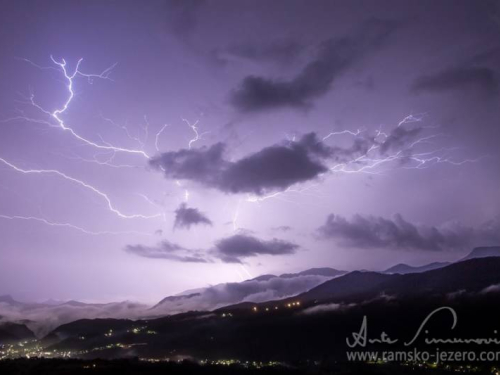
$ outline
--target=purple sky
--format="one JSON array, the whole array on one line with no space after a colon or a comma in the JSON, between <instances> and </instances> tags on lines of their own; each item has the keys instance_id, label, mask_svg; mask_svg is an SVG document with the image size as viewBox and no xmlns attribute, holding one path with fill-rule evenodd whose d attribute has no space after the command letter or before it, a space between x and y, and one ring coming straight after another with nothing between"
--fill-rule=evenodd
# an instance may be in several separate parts
<instances>
[{"instance_id":1,"label":"purple sky","mask_svg":"<svg viewBox=\"0 0 500 375\"><path fill-rule=\"evenodd\" d=\"M500 175L498 166L500 131L500 9L496 1L146 1L62 1L36 2L3 0L0 5L0 291L24 300L73 299L100 301L129 299L151 302L183 290L270 273L295 272L311 267L328 266L340 269L384 269L402 261L414 264L457 258L474 246L500 243ZM73 98L60 63L66 61L67 75L73 74L80 58L79 73L72 80Z\"/></svg>"}]
</instances>

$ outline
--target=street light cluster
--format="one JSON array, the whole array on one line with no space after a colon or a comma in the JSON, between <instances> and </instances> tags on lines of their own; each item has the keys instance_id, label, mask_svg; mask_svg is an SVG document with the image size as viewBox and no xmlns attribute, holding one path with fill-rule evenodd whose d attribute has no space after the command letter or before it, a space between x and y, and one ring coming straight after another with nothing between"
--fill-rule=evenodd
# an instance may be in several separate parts
<instances>
[{"instance_id":1,"label":"street light cluster","mask_svg":"<svg viewBox=\"0 0 500 375\"><path fill-rule=\"evenodd\" d=\"M298 301L294 301L296 302L291 302L284 305L285 308L291 308L300 306L300 302ZM267 312L275 310L279 310L279 306L276 306L272 307L266 307L262 309ZM255 312L259 312L259 308L256 306L255 306L251 309Z\"/></svg>"}]
</instances>

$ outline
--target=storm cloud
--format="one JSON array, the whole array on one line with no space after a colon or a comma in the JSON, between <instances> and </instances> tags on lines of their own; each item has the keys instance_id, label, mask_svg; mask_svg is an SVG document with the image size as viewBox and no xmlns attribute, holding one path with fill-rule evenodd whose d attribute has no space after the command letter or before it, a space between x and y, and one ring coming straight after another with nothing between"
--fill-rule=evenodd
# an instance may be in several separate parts
<instances>
[{"instance_id":1,"label":"storm cloud","mask_svg":"<svg viewBox=\"0 0 500 375\"><path fill-rule=\"evenodd\" d=\"M287 241L275 239L269 240L261 240L252 236L239 234L220 240L217 242L213 251L214 255L226 263L241 263L244 258L257 256L258 255L287 255L294 254L299 247L298 245Z\"/></svg>"},{"instance_id":2,"label":"storm cloud","mask_svg":"<svg viewBox=\"0 0 500 375\"><path fill-rule=\"evenodd\" d=\"M129 245L124 248L126 252L147 258L160 259L164 259L181 262L190 263L207 263L208 261L199 251L195 250L187 249L179 245L170 242L165 240L155 246L135 245Z\"/></svg>"},{"instance_id":3,"label":"storm cloud","mask_svg":"<svg viewBox=\"0 0 500 375\"><path fill-rule=\"evenodd\" d=\"M415 140L416 136L422 132L423 128L418 126L409 128L400 126L393 129L388 135L384 142L380 146L380 153L385 154L390 151L403 149L411 142Z\"/></svg>"},{"instance_id":4,"label":"storm cloud","mask_svg":"<svg viewBox=\"0 0 500 375\"><path fill-rule=\"evenodd\" d=\"M157 169L161 169L167 178L193 181L205 186L214 188L227 193L252 193L260 195L270 191L283 190L294 184L311 180L328 171L322 161L330 155L329 148L319 141L314 133L305 134L299 141L287 145L283 144L270 146L234 162L229 161L224 158L225 145L220 143L197 149L184 149L179 151L164 153L152 159L149 163Z\"/></svg>"},{"instance_id":5,"label":"storm cloud","mask_svg":"<svg viewBox=\"0 0 500 375\"><path fill-rule=\"evenodd\" d=\"M150 165L163 173L166 178L174 180L186 180L230 194L247 193L262 195L272 192L283 191L295 184L314 180L335 168L327 166L327 162L334 162L338 165L344 165L355 170L374 162L371 156L376 155L381 156L394 155L388 160L403 163L410 162L415 146L419 143L418 138L426 128L420 125L423 116L410 115L396 127L382 136L376 132L369 134L357 134L352 143L346 146L329 146L314 133L305 134L297 141L283 143L269 146L233 162L225 158L225 144L220 142L208 147L203 147L196 149L185 149L160 154L150 160Z\"/></svg>"},{"instance_id":6,"label":"storm cloud","mask_svg":"<svg viewBox=\"0 0 500 375\"><path fill-rule=\"evenodd\" d=\"M408 222L398 213L391 219L373 216L354 215L350 221L342 216L330 214L324 225L318 229L321 237L334 239L342 246L364 249L376 248L381 249L434 251L461 250L474 246L495 245L500 243L500 218L489 221L476 228L465 226L455 222L446 224L438 227L419 225Z\"/></svg>"},{"instance_id":7,"label":"storm cloud","mask_svg":"<svg viewBox=\"0 0 500 375\"><path fill-rule=\"evenodd\" d=\"M262 43L244 42L231 45L225 49L216 49L212 51L212 55L216 60L225 65L231 60L242 59L257 62L270 63L274 63L282 65L288 65L296 60L301 53L305 51L305 46L294 39L288 38L284 38Z\"/></svg>"},{"instance_id":8,"label":"storm cloud","mask_svg":"<svg viewBox=\"0 0 500 375\"><path fill-rule=\"evenodd\" d=\"M245 258L261 255L271 255L273 256L294 254L299 246L293 243L279 239L265 240L259 239L249 234L246 233L242 234L238 234L216 241L213 247L206 250L201 250L189 249L165 240L154 246L138 245L129 245L125 247L125 251L138 256L155 259L162 259L186 263L211 263L217 260L227 263L242 263Z\"/></svg>"},{"instance_id":9,"label":"storm cloud","mask_svg":"<svg viewBox=\"0 0 500 375\"><path fill-rule=\"evenodd\" d=\"M174 228L179 228L190 229L192 225L197 225L201 224L208 225L212 226L212 221L197 209L195 208L190 208L184 203L182 203L179 208L175 210Z\"/></svg>"},{"instance_id":10,"label":"storm cloud","mask_svg":"<svg viewBox=\"0 0 500 375\"><path fill-rule=\"evenodd\" d=\"M457 68L452 68L433 74L421 76L414 81L411 88L414 93L429 92L440 92L466 89L475 87L488 94L493 95L497 93L499 86L499 82L498 77L494 70L486 67L459 67Z\"/></svg>"},{"instance_id":11,"label":"storm cloud","mask_svg":"<svg viewBox=\"0 0 500 375\"><path fill-rule=\"evenodd\" d=\"M197 27L199 14L201 9L205 3L205 0L171 0L165 3L167 19L167 27L173 34L180 38L185 38L191 35Z\"/></svg>"},{"instance_id":12,"label":"storm cloud","mask_svg":"<svg viewBox=\"0 0 500 375\"><path fill-rule=\"evenodd\" d=\"M238 110L242 112L249 112L284 107L291 107L302 108L310 106L312 100L325 94L330 88L335 79L364 56L375 49L394 29L395 23L376 19L371 19L363 24L361 28L352 37L333 38L323 42L320 46L316 58L311 61L291 80L274 79L251 75L244 78L239 87L230 93L230 103Z\"/></svg>"}]
</instances>

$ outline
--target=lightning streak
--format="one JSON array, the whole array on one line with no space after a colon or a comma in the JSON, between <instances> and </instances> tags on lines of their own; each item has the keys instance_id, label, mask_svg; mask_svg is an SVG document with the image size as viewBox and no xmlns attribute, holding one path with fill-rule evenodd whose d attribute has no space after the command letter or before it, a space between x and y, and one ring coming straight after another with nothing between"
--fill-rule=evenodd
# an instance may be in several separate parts
<instances>
[{"instance_id":1,"label":"lightning streak","mask_svg":"<svg viewBox=\"0 0 500 375\"><path fill-rule=\"evenodd\" d=\"M148 216L138 214L132 215L128 215L124 214L114 207L108 195L93 186L86 183L81 180L69 176L64 173L57 170L50 169L46 170L42 169L28 169L28 170L20 168L0 157L0 162L8 166L18 172L25 174L44 174L55 175L69 181L77 184L89 190L98 195L106 201L109 210L121 218L130 219L140 218L145 219L155 218L162 216L159 214Z\"/></svg>"},{"instance_id":2,"label":"lightning streak","mask_svg":"<svg viewBox=\"0 0 500 375\"><path fill-rule=\"evenodd\" d=\"M424 113L422 114L417 114L415 115L411 114L402 119L398 124L397 127L399 127L405 124L419 122L423 121L424 118L426 114Z\"/></svg>"},{"instance_id":3,"label":"lightning streak","mask_svg":"<svg viewBox=\"0 0 500 375\"><path fill-rule=\"evenodd\" d=\"M368 157L368 153L379 147L373 147L370 151L363 155L347 163L341 163L333 166L329 169L334 172L340 172L348 174L362 173L371 174L382 174L376 168L382 165L398 161L407 162L414 162L414 164L401 167L404 169L424 169L436 164L448 164L458 166L468 163L478 162L487 156L483 156L472 159L454 160L449 156L445 156L433 155L447 150L445 149L441 149L427 152L408 155L409 148L407 149L400 150L390 155L384 157L374 158ZM360 168L355 166L361 164ZM416 143L421 143L417 141Z\"/></svg>"},{"instance_id":4,"label":"lightning streak","mask_svg":"<svg viewBox=\"0 0 500 375\"><path fill-rule=\"evenodd\" d=\"M147 143L147 142L149 138L149 128L150 126L149 121L146 115L144 115L144 126L143 124L144 138L143 146L144 148L144 144Z\"/></svg>"},{"instance_id":5,"label":"lightning streak","mask_svg":"<svg viewBox=\"0 0 500 375\"><path fill-rule=\"evenodd\" d=\"M241 264L239 265L240 267L247 276L251 279L253 278L253 276L249 271L244 265Z\"/></svg>"},{"instance_id":6,"label":"lightning streak","mask_svg":"<svg viewBox=\"0 0 500 375\"><path fill-rule=\"evenodd\" d=\"M118 124L116 122L109 118L105 117L101 114L100 116L102 120L106 123L108 123L118 128L123 130L125 134L128 138L129 139L137 143L141 146L144 147L144 141L143 141L137 137L132 135L129 130L127 126Z\"/></svg>"},{"instance_id":7,"label":"lightning streak","mask_svg":"<svg viewBox=\"0 0 500 375\"><path fill-rule=\"evenodd\" d=\"M301 195L317 196L317 194L314 194L306 193L313 188L319 186L316 184L314 184L300 189L295 189L290 187L282 191L280 191L272 193L262 196L252 195L248 195L246 199L246 202L253 203L261 202L269 199L276 198L281 195L289 193L295 193Z\"/></svg>"},{"instance_id":8,"label":"lightning streak","mask_svg":"<svg viewBox=\"0 0 500 375\"><path fill-rule=\"evenodd\" d=\"M155 147L158 152L160 152L159 143L159 138L160 136L163 132L169 125L168 124L164 124L164 125L158 132L155 137Z\"/></svg>"},{"instance_id":9,"label":"lightning streak","mask_svg":"<svg viewBox=\"0 0 500 375\"><path fill-rule=\"evenodd\" d=\"M210 133L208 131L200 134L198 130L199 130L198 126L197 125L199 121L198 119L194 124L192 124L187 120L183 118L182 121L183 121L189 126L194 133L195 134L194 138L191 139L188 144L188 148L191 149L192 145L199 140L201 140L203 135Z\"/></svg>"},{"instance_id":10,"label":"lightning streak","mask_svg":"<svg viewBox=\"0 0 500 375\"><path fill-rule=\"evenodd\" d=\"M327 135L321 139L324 141L333 136L340 135L348 134L354 136L358 136L361 132L360 128L359 130L358 128L356 132L354 132L349 130L345 130L336 132L332 132Z\"/></svg>"},{"instance_id":11,"label":"lightning streak","mask_svg":"<svg viewBox=\"0 0 500 375\"><path fill-rule=\"evenodd\" d=\"M365 153L349 161L337 164L330 167L330 171L351 174L359 173L374 174L382 174L378 168L383 165L398 161L406 163L414 163L411 165L407 165L400 168L407 169L424 169L437 164L448 164L458 166L468 163L472 163L482 160L485 156L472 159L454 160L448 154L455 149L445 148L424 152L415 153L415 146L426 144L432 144L431 140L440 137L446 137L446 135L441 133L428 135L417 139L406 146L389 155L382 155L379 153L378 157L369 156L378 149L388 140L389 135L378 128L373 139L373 143ZM397 123L397 128L405 126L407 124L423 121L425 114L414 115L410 114ZM431 126L421 127L423 129L436 128ZM378 138L383 138L379 142Z\"/></svg>"},{"instance_id":12,"label":"lightning streak","mask_svg":"<svg viewBox=\"0 0 500 375\"><path fill-rule=\"evenodd\" d=\"M1 219L9 220L13 220L34 221L42 223L49 226L58 227L63 227L72 229L88 235L93 235L97 236L104 235L117 235L134 234L150 236L152 234L148 233L135 231L91 231L81 227L68 223L63 223L55 222L48 220L44 218L29 216L19 216L17 215L11 216L0 214Z\"/></svg>"},{"instance_id":13,"label":"lightning streak","mask_svg":"<svg viewBox=\"0 0 500 375\"><path fill-rule=\"evenodd\" d=\"M184 201L187 202L189 201L190 193L188 189L184 189ZM183 187L182 183L178 180L175 180L176 185L182 188Z\"/></svg>"},{"instance_id":14,"label":"lightning streak","mask_svg":"<svg viewBox=\"0 0 500 375\"><path fill-rule=\"evenodd\" d=\"M425 169L438 164L446 164L457 166L480 161L484 156L476 158L456 160L449 155L457 148L444 148L423 152L415 152L416 146L427 145L432 145L432 140L439 137L446 137L447 135L440 133L423 136L413 141L388 155L380 151L381 147L390 139L390 134L382 131L380 127L372 135L364 139L369 142L367 150L358 156L353 155L351 160L343 161L328 168L333 172L349 174L371 174L378 175L383 173L381 166L397 162L402 165L397 168L406 169ZM285 200L281 197L293 193L318 197L318 194L306 192L312 187L299 189L290 187L284 190L273 192L266 195L248 195L245 201L251 203L257 203L272 199L279 199L291 203L297 203L293 200ZM423 121L425 114L410 114L397 123L396 129L414 123L419 123ZM323 137L322 142L337 135L349 135L355 137L359 137L363 130L357 129L356 131L344 130L329 133ZM232 220L233 230L237 229L236 221L240 211L240 203L237 208ZM429 126L419 126L420 129L432 129L437 127ZM292 143L295 139L287 135L287 139Z\"/></svg>"},{"instance_id":15,"label":"lightning streak","mask_svg":"<svg viewBox=\"0 0 500 375\"><path fill-rule=\"evenodd\" d=\"M67 83L66 87L68 91L68 97L61 107L52 111L48 111L35 102L35 97L32 92L28 98L31 105L57 122L55 126L69 133L75 138L87 145L98 149L139 155L147 159L151 158L144 150L130 149L115 146L108 144L99 144L80 135L72 128L67 125L61 116L68 110L75 95L74 90L74 81L76 77L82 77L87 79L90 84L95 79L110 79L109 76L112 70L116 65L116 63L99 74L88 74L80 71L80 66L84 59L79 59L72 73L68 72L67 63L63 58L60 62L50 56L52 61L59 69L62 73ZM34 120L26 117L19 116L13 119L23 119L29 121ZM39 68L46 69L35 64L28 60L22 59Z\"/></svg>"},{"instance_id":16,"label":"lightning streak","mask_svg":"<svg viewBox=\"0 0 500 375\"><path fill-rule=\"evenodd\" d=\"M238 227L237 223L240 213L240 208L242 200L240 198L239 200L234 213L231 222L233 227L233 231L237 231L239 227Z\"/></svg>"},{"instance_id":17,"label":"lightning streak","mask_svg":"<svg viewBox=\"0 0 500 375\"><path fill-rule=\"evenodd\" d=\"M54 152L54 154L65 158L71 160L76 160L87 163L96 164L100 166L105 166L118 169L127 168L137 169L142 168L135 165L125 164L116 164L112 163L117 153L112 151L108 157L107 153L96 154L90 159L84 158L76 155L74 156L69 156L59 153ZM106 159L102 160L98 158L100 156L106 156Z\"/></svg>"}]
</instances>

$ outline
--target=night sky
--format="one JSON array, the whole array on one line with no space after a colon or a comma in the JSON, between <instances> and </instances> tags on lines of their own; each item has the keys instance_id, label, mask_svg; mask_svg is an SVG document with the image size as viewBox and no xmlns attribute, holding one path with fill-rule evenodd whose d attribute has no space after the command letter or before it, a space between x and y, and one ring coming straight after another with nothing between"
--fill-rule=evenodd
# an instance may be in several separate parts
<instances>
[{"instance_id":1,"label":"night sky","mask_svg":"<svg viewBox=\"0 0 500 375\"><path fill-rule=\"evenodd\" d=\"M382 270L402 261L414 265L458 258L476 246L500 244L500 100L500 3L496 1L197 1L38 1L0 0L0 292L23 300L74 299L89 301L135 300L149 303L184 290L271 273L297 272L311 267Z\"/></svg>"}]
</instances>

